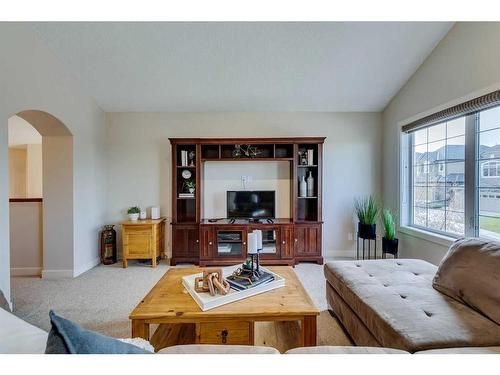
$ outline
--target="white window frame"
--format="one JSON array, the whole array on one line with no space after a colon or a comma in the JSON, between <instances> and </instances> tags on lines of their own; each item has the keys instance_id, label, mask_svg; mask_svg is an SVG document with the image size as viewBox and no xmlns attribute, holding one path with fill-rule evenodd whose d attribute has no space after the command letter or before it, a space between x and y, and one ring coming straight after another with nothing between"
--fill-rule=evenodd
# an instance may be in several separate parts
<instances>
[{"instance_id":1,"label":"white window frame","mask_svg":"<svg viewBox=\"0 0 500 375\"><path fill-rule=\"evenodd\" d=\"M413 133L402 133L401 140L401 178L400 226L400 230L405 233L447 246L454 240L463 236L458 234L438 230L431 228L420 226L413 223L413 181L412 142ZM477 114L466 115L465 128L465 156L464 165L465 179L464 183L465 195L465 200L464 215L465 219L464 236L468 237L479 236L479 215L475 215L478 208L478 201L476 185L476 181L478 181L477 160L476 153L477 148L476 130L478 119Z\"/></svg>"}]
</instances>

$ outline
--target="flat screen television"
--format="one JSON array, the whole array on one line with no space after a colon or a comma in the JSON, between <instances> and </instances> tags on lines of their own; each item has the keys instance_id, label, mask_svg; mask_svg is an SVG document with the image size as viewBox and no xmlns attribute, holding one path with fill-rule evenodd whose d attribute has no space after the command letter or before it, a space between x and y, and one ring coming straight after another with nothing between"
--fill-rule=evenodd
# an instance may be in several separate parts
<instances>
[{"instance_id":1,"label":"flat screen television","mask_svg":"<svg viewBox=\"0 0 500 375\"><path fill-rule=\"evenodd\" d=\"M275 191L227 191L227 219L275 219Z\"/></svg>"}]
</instances>

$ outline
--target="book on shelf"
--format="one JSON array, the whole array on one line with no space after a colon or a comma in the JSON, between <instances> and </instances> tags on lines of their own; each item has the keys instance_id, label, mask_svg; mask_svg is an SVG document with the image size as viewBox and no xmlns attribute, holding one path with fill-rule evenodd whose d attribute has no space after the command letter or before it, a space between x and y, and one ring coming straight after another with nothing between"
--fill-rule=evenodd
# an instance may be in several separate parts
<instances>
[{"instance_id":1,"label":"book on shelf","mask_svg":"<svg viewBox=\"0 0 500 375\"><path fill-rule=\"evenodd\" d=\"M314 153L313 149L308 149L307 152L307 159L308 165L314 165Z\"/></svg>"},{"instance_id":2,"label":"book on shelf","mask_svg":"<svg viewBox=\"0 0 500 375\"><path fill-rule=\"evenodd\" d=\"M181 166L188 166L188 151L185 150L181 150Z\"/></svg>"}]
</instances>

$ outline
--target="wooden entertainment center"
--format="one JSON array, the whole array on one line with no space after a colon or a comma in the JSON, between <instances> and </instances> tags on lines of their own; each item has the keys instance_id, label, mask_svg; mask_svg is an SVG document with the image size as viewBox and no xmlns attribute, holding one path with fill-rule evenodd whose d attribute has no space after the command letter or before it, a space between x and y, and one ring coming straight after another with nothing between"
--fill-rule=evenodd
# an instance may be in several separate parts
<instances>
[{"instance_id":1,"label":"wooden entertainment center","mask_svg":"<svg viewBox=\"0 0 500 375\"><path fill-rule=\"evenodd\" d=\"M323 264L322 249L322 150L325 137L295 137L293 138L170 138L172 150L172 257L170 262L173 266L179 263L193 263L202 266L238 264L246 259L247 234L255 229L262 229L264 248L261 254L261 264L284 265L293 265L304 260ZM244 162L262 162L277 161L288 162L290 167L290 218L263 219L258 223L240 219L235 221L226 219L203 218L202 214L203 200L204 168L207 161ZM299 179L310 175L314 178L314 196L299 197ZM259 152L249 157L234 154L239 145L252 147ZM308 165L302 165L299 159L299 152L308 152L312 152L312 160L308 160ZM187 180L195 183L195 191L191 196L187 191Z\"/></svg>"}]
</instances>

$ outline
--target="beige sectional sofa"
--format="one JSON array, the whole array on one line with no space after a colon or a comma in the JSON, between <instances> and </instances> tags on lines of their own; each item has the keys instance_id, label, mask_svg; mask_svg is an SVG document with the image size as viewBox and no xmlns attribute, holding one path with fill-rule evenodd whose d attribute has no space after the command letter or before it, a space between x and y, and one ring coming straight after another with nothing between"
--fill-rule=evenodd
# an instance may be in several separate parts
<instances>
[{"instance_id":1,"label":"beige sectional sofa","mask_svg":"<svg viewBox=\"0 0 500 375\"><path fill-rule=\"evenodd\" d=\"M399 259L391 260L344 261L327 263L324 269L326 280L326 296L329 305L358 346L348 347L322 346L289 350L286 354L494 354L500 354L500 325L498 320L500 311L500 244L470 239L457 241L451 248L439 268L422 260ZM22 320L0 306L0 353L44 353L48 334L44 331ZM280 354L275 348L254 346L182 345L163 349L158 353L165 354Z\"/></svg>"},{"instance_id":2,"label":"beige sectional sofa","mask_svg":"<svg viewBox=\"0 0 500 375\"><path fill-rule=\"evenodd\" d=\"M423 260L405 259L338 261L327 263L324 268L326 280L326 297L330 308L339 319L357 345L366 346L378 346L404 350L412 353L439 349L454 348L445 352L497 352L500 345L500 323L494 320L500 301L500 244L473 239L458 240L450 249L439 268ZM477 306L484 306L484 311L479 310ZM473 347L478 349L456 349Z\"/></svg>"}]
</instances>

